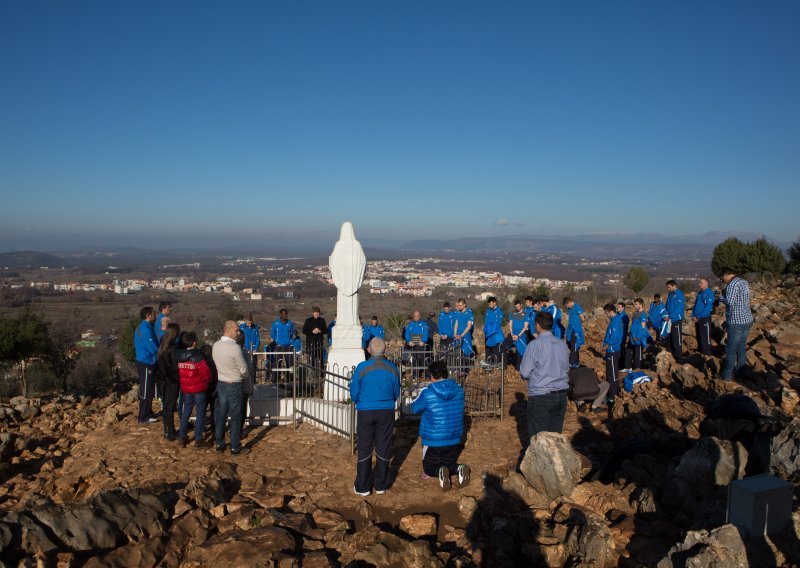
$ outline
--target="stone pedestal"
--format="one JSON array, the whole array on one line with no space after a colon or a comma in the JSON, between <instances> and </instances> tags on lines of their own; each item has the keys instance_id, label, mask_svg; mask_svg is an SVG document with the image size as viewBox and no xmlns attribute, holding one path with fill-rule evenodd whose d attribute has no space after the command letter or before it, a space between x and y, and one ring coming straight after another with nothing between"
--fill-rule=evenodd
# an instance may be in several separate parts
<instances>
[{"instance_id":1,"label":"stone pedestal","mask_svg":"<svg viewBox=\"0 0 800 568\"><path fill-rule=\"evenodd\" d=\"M363 329L360 324L344 326L337 322L332 331L332 346L329 351L326 368L328 372L326 379L324 391L324 400L339 402L349 399L349 382L331 374L349 376L358 364L365 360L364 352L361 346Z\"/></svg>"}]
</instances>

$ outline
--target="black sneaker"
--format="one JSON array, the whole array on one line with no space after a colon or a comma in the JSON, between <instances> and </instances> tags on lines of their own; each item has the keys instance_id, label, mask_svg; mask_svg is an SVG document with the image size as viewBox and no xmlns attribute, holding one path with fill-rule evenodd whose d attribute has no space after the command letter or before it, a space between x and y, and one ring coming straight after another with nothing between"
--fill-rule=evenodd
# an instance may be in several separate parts
<instances>
[{"instance_id":1,"label":"black sneaker","mask_svg":"<svg viewBox=\"0 0 800 568\"><path fill-rule=\"evenodd\" d=\"M220 445L216 446L215 451L218 453L224 453L225 449L225 445L219 446Z\"/></svg>"},{"instance_id":2,"label":"black sneaker","mask_svg":"<svg viewBox=\"0 0 800 568\"><path fill-rule=\"evenodd\" d=\"M457 475L459 487L464 487L468 485L470 480L470 475L471 471L469 466L465 464L459 464L457 470Z\"/></svg>"},{"instance_id":3,"label":"black sneaker","mask_svg":"<svg viewBox=\"0 0 800 568\"><path fill-rule=\"evenodd\" d=\"M441 466L439 469L438 475L440 486L444 492L448 491L452 488L452 484L450 476L450 470L445 466Z\"/></svg>"},{"instance_id":4,"label":"black sneaker","mask_svg":"<svg viewBox=\"0 0 800 568\"><path fill-rule=\"evenodd\" d=\"M244 455L248 454L250 450L246 448L242 448L234 450L232 448L231 453L233 455Z\"/></svg>"}]
</instances>

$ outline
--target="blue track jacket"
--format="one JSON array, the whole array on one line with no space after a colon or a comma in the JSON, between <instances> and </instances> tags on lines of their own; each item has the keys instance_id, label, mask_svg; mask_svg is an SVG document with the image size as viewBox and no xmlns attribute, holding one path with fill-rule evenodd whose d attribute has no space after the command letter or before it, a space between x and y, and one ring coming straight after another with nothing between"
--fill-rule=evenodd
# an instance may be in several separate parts
<instances>
[{"instance_id":1,"label":"blue track jacket","mask_svg":"<svg viewBox=\"0 0 800 568\"><path fill-rule=\"evenodd\" d=\"M462 335L461 348L464 355L471 356L474 352L472 341L474 328L474 312L469 308L465 308L464 312L454 311L455 329L456 335ZM472 326L468 333L464 334L469 322L472 322Z\"/></svg>"},{"instance_id":2,"label":"blue track jacket","mask_svg":"<svg viewBox=\"0 0 800 568\"><path fill-rule=\"evenodd\" d=\"M249 326L245 323L240 325L240 328L244 335L244 351L258 351L260 344L259 326L257 324L253 324L253 326Z\"/></svg>"},{"instance_id":3,"label":"blue track jacket","mask_svg":"<svg viewBox=\"0 0 800 568\"><path fill-rule=\"evenodd\" d=\"M362 348L366 349L368 345L370 340L375 337L383 339L385 338L385 331L382 325L378 325L376 326L368 325L363 327L362 344Z\"/></svg>"},{"instance_id":4,"label":"blue track jacket","mask_svg":"<svg viewBox=\"0 0 800 568\"><path fill-rule=\"evenodd\" d=\"M438 317L438 323L437 321L440 336L446 336L446 338L454 338L454 326L455 322L454 313L452 310L448 313L443 310L441 310Z\"/></svg>"},{"instance_id":5,"label":"blue track jacket","mask_svg":"<svg viewBox=\"0 0 800 568\"><path fill-rule=\"evenodd\" d=\"M640 346L646 346L651 338L648 328L648 324L649 320L647 312L643 311L634 313L630 329L630 341L631 345Z\"/></svg>"},{"instance_id":6,"label":"blue track jacket","mask_svg":"<svg viewBox=\"0 0 800 568\"><path fill-rule=\"evenodd\" d=\"M667 299L666 306L667 315L671 321L675 322L683 320L685 308L685 295L680 289L676 289L674 292L670 292Z\"/></svg>"},{"instance_id":7,"label":"blue track jacket","mask_svg":"<svg viewBox=\"0 0 800 568\"><path fill-rule=\"evenodd\" d=\"M487 347L493 347L503 342L504 336L502 329L502 322L505 315L502 309L498 305L495 308L486 310L483 328Z\"/></svg>"},{"instance_id":8,"label":"blue track jacket","mask_svg":"<svg viewBox=\"0 0 800 568\"><path fill-rule=\"evenodd\" d=\"M135 331L134 338L134 344L136 355L136 360L147 365L152 365L156 364L159 342L155 333L154 324L143 319Z\"/></svg>"},{"instance_id":9,"label":"blue track jacket","mask_svg":"<svg viewBox=\"0 0 800 568\"><path fill-rule=\"evenodd\" d=\"M666 309L663 302L656 303L652 302L649 308L649 320L651 327L660 331L663 319L666 314Z\"/></svg>"},{"instance_id":10,"label":"blue track jacket","mask_svg":"<svg viewBox=\"0 0 800 568\"><path fill-rule=\"evenodd\" d=\"M543 311L549 312L553 317L554 323L551 331L554 337L561 339L565 336L565 331L562 319L562 312L555 303L543 308ZM535 325L531 328L535 330Z\"/></svg>"},{"instance_id":11,"label":"blue track jacket","mask_svg":"<svg viewBox=\"0 0 800 568\"><path fill-rule=\"evenodd\" d=\"M610 353L619 352L621 348L623 336L622 321L622 313L617 313L609 322L604 339L604 344L606 347L606 353Z\"/></svg>"},{"instance_id":12,"label":"blue track jacket","mask_svg":"<svg viewBox=\"0 0 800 568\"><path fill-rule=\"evenodd\" d=\"M391 362L386 360L384 356L380 355L358 364L354 372L350 384L350 391L351 399L355 405L357 410L395 410L395 403L400 395L400 374L398 368Z\"/></svg>"},{"instance_id":13,"label":"blue track jacket","mask_svg":"<svg viewBox=\"0 0 800 568\"><path fill-rule=\"evenodd\" d=\"M450 446L460 444L464 429L464 389L451 379L442 379L431 383L420 391L417 397L411 404L412 413L422 415L419 430L419 434L423 445L433 447Z\"/></svg>"},{"instance_id":14,"label":"blue track jacket","mask_svg":"<svg viewBox=\"0 0 800 568\"><path fill-rule=\"evenodd\" d=\"M404 339L407 343L414 342L419 342L426 343L428 339L428 326L426 322L422 320L417 321L411 321L406 325L404 333Z\"/></svg>"},{"instance_id":15,"label":"blue track jacket","mask_svg":"<svg viewBox=\"0 0 800 568\"><path fill-rule=\"evenodd\" d=\"M692 317L698 318L705 318L710 317L713 310L715 298L714 292L713 292L710 287L703 290L699 290L696 297L695 303L692 309Z\"/></svg>"},{"instance_id":16,"label":"blue track jacket","mask_svg":"<svg viewBox=\"0 0 800 568\"><path fill-rule=\"evenodd\" d=\"M565 332L565 339L570 342L574 337L576 349L585 344L584 333L580 315L586 313L579 304L575 303L568 313L568 323Z\"/></svg>"},{"instance_id":17,"label":"blue track jacket","mask_svg":"<svg viewBox=\"0 0 800 568\"><path fill-rule=\"evenodd\" d=\"M517 352L520 356L524 355L525 350L527 346L527 334L522 334L522 331L528 321L527 316L524 311L519 313L515 311L510 314L509 318L511 322L512 335L517 335L518 339L514 342Z\"/></svg>"},{"instance_id":18,"label":"blue track jacket","mask_svg":"<svg viewBox=\"0 0 800 568\"><path fill-rule=\"evenodd\" d=\"M295 327L292 321L288 320L284 323L279 320L281 319L276 319L271 326L271 338L278 346L291 346L296 335Z\"/></svg>"}]
</instances>

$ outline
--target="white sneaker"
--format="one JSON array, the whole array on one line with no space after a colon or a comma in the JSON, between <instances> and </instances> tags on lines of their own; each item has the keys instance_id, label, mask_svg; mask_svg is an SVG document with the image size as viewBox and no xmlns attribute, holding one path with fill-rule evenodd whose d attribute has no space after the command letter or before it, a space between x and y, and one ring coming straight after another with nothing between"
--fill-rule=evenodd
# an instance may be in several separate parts
<instances>
[{"instance_id":1,"label":"white sneaker","mask_svg":"<svg viewBox=\"0 0 800 568\"><path fill-rule=\"evenodd\" d=\"M157 418L153 417L151 417L147 419L148 424L149 423L154 423L158 421Z\"/></svg>"},{"instance_id":2,"label":"white sneaker","mask_svg":"<svg viewBox=\"0 0 800 568\"><path fill-rule=\"evenodd\" d=\"M445 466L442 466L439 468L438 477L441 489L446 492L450 490L452 486L449 469Z\"/></svg>"},{"instance_id":3,"label":"white sneaker","mask_svg":"<svg viewBox=\"0 0 800 568\"><path fill-rule=\"evenodd\" d=\"M457 470L457 475L459 487L464 487L469 484L471 471L469 466L465 464L459 464Z\"/></svg>"},{"instance_id":4,"label":"white sneaker","mask_svg":"<svg viewBox=\"0 0 800 568\"><path fill-rule=\"evenodd\" d=\"M386 490L376 490L375 493L377 495L382 495L386 493Z\"/></svg>"},{"instance_id":5,"label":"white sneaker","mask_svg":"<svg viewBox=\"0 0 800 568\"><path fill-rule=\"evenodd\" d=\"M353 490L355 494L365 497L370 495L371 493L370 491L364 492L359 492L355 489L355 485L353 489Z\"/></svg>"}]
</instances>

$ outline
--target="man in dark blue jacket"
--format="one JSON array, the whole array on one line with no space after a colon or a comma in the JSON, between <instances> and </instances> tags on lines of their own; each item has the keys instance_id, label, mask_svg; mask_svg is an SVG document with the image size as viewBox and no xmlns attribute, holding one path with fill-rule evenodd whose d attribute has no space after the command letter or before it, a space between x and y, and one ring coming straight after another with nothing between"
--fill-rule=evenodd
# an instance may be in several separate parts
<instances>
[{"instance_id":1,"label":"man in dark blue jacket","mask_svg":"<svg viewBox=\"0 0 800 568\"><path fill-rule=\"evenodd\" d=\"M704 277L700 279L700 289L697 294L695 303L692 309L692 316L695 327L698 349L700 353L707 356L711 354L710 323L715 301L715 295L713 291L709 286L709 280Z\"/></svg>"},{"instance_id":2,"label":"man in dark blue jacket","mask_svg":"<svg viewBox=\"0 0 800 568\"><path fill-rule=\"evenodd\" d=\"M677 363L683 363L682 350L682 326L685 308L685 295L677 286L677 282L672 279L666 282L668 293L668 297L666 303L666 314L670 331L669 336L669 346L674 358Z\"/></svg>"},{"instance_id":3,"label":"man in dark blue jacket","mask_svg":"<svg viewBox=\"0 0 800 568\"><path fill-rule=\"evenodd\" d=\"M487 362L500 362L500 347L504 339L502 324L505 315L503 310L498 306L496 297L491 296L487 299L488 305L484 318L484 333L486 350L485 357Z\"/></svg>"},{"instance_id":4,"label":"man in dark blue jacket","mask_svg":"<svg viewBox=\"0 0 800 568\"><path fill-rule=\"evenodd\" d=\"M384 358L385 342L377 337L370 341L369 348L372 358L357 365L350 383L351 399L357 410L357 460L354 493L363 496L369 496L374 485L376 494L384 494L388 487L388 478L394 427L394 419L396 403L400 395L400 373L396 366ZM373 473L372 460L373 449L376 455L375 469Z\"/></svg>"},{"instance_id":5,"label":"man in dark blue jacket","mask_svg":"<svg viewBox=\"0 0 800 568\"><path fill-rule=\"evenodd\" d=\"M461 450L461 441L464 429L464 390L449 375L446 363L442 361L436 361L429 365L428 369L433 381L421 390L411 405L412 414L421 414L419 433L423 446L423 479L438 476L440 487L446 492L452 487L451 474L455 473L460 487L466 486L471 478L469 465L457 463Z\"/></svg>"},{"instance_id":6,"label":"man in dark blue jacket","mask_svg":"<svg viewBox=\"0 0 800 568\"><path fill-rule=\"evenodd\" d=\"M152 409L152 402L155 392L155 369L159 344L155 331L155 323L157 315L152 307L145 307L140 310L141 321L134 334L134 344L136 356L136 365L139 381L139 404L138 423L143 424L156 422Z\"/></svg>"}]
</instances>

